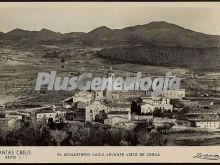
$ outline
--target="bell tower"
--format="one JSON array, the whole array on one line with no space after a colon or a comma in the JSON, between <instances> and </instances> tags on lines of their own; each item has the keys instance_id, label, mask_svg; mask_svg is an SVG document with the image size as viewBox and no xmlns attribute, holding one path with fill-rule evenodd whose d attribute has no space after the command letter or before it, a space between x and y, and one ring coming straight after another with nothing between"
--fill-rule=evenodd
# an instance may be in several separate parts
<instances>
[{"instance_id":1,"label":"bell tower","mask_svg":"<svg viewBox=\"0 0 220 165\"><path fill-rule=\"evenodd\" d=\"M112 91L107 89L106 87L104 91L104 96L105 96L107 100L112 100ZM115 78L115 75L112 70L112 67L110 67L108 72L107 73L107 78L111 78L112 80L112 82Z\"/></svg>"}]
</instances>

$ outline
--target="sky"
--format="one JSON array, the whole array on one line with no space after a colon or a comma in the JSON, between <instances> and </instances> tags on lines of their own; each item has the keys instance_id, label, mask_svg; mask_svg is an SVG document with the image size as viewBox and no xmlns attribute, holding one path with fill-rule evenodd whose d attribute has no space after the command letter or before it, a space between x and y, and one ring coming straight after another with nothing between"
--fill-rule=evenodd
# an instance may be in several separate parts
<instances>
[{"instance_id":1,"label":"sky","mask_svg":"<svg viewBox=\"0 0 220 165\"><path fill-rule=\"evenodd\" d=\"M187 2L189 3L178 2L174 3L170 2L126 2L64 2L21 2L17 3L7 2L0 2L0 31L7 32L17 28L28 30L41 30L43 27L54 31L63 33L72 32L88 32L100 26L106 26L112 29L118 29L131 26L146 24L155 21L164 21L176 24L185 28L193 30L198 32L202 32L207 34L220 35L220 2L209 2L204 3L200 2Z\"/></svg>"}]
</instances>

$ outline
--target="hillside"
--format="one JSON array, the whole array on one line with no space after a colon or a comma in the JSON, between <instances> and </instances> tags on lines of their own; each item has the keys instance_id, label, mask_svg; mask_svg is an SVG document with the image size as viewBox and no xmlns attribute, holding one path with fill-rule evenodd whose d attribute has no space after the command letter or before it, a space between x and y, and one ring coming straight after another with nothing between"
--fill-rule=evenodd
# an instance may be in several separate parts
<instances>
[{"instance_id":1,"label":"hillside","mask_svg":"<svg viewBox=\"0 0 220 165\"><path fill-rule=\"evenodd\" d=\"M21 29L15 29L7 33L0 34L1 40L2 41L10 45L11 44L21 45L26 44L30 45L47 44L66 44L72 42L72 41L75 42L75 40L79 40L78 38L82 36L85 33L80 33L76 32L68 33L64 34L56 32L43 28L42 30L38 31L29 31Z\"/></svg>"},{"instance_id":2,"label":"hillside","mask_svg":"<svg viewBox=\"0 0 220 165\"><path fill-rule=\"evenodd\" d=\"M181 47L149 46L126 46L128 47L123 47L103 49L101 51L97 52L97 56L107 59L111 61L115 61L119 60L123 63L129 62L130 63L134 63L151 65L158 66L179 67L183 67L188 68L199 71L212 71L210 72L220 71L220 48L193 48Z\"/></svg>"},{"instance_id":3,"label":"hillside","mask_svg":"<svg viewBox=\"0 0 220 165\"><path fill-rule=\"evenodd\" d=\"M0 32L0 40L1 38L2 36L3 38L4 33L2 32Z\"/></svg>"},{"instance_id":4,"label":"hillside","mask_svg":"<svg viewBox=\"0 0 220 165\"><path fill-rule=\"evenodd\" d=\"M120 29L114 29L114 30L104 27L98 28L88 33L84 37L84 44L92 46L118 45L126 45L130 44L145 45L168 46L194 47L220 47L220 36L209 35L192 31L192 30L185 29L179 26L165 22L153 22L143 25L139 25L131 27Z\"/></svg>"},{"instance_id":5,"label":"hillside","mask_svg":"<svg viewBox=\"0 0 220 165\"><path fill-rule=\"evenodd\" d=\"M6 40L15 40L19 41L23 39L36 39L34 40L46 39L46 38L50 39L54 38L55 39L60 36L61 36L61 33L57 33L47 29L43 29L39 31L28 31L20 29L15 29L7 33L5 33L4 38Z\"/></svg>"}]
</instances>

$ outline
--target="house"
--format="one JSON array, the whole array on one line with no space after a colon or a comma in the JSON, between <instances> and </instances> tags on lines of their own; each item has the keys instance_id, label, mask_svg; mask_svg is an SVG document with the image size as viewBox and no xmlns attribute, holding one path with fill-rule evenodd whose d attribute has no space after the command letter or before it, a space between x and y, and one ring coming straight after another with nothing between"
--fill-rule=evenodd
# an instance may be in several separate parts
<instances>
[{"instance_id":1,"label":"house","mask_svg":"<svg viewBox=\"0 0 220 165\"><path fill-rule=\"evenodd\" d=\"M214 129L219 129L220 127L220 120L197 120L199 121L195 121L195 125L197 128L201 128Z\"/></svg>"},{"instance_id":2,"label":"house","mask_svg":"<svg viewBox=\"0 0 220 165\"><path fill-rule=\"evenodd\" d=\"M170 104L170 100L169 98L159 97L141 97L142 101L141 112L145 113L152 112L156 109L168 110L172 111L173 110L173 106L174 105Z\"/></svg>"},{"instance_id":3,"label":"house","mask_svg":"<svg viewBox=\"0 0 220 165\"><path fill-rule=\"evenodd\" d=\"M85 108L79 108L75 109L71 111L66 112L65 117L65 122L76 121L86 122L85 121Z\"/></svg>"},{"instance_id":4,"label":"house","mask_svg":"<svg viewBox=\"0 0 220 165\"><path fill-rule=\"evenodd\" d=\"M24 112L26 111L18 110L20 111L16 111L16 113L21 115L25 117L31 117L31 114L28 112Z\"/></svg>"},{"instance_id":5,"label":"house","mask_svg":"<svg viewBox=\"0 0 220 165\"><path fill-rule=\"evenodd\" d=\"M74 103L79 102L87 102L85 103L90 102L94 99L94 94L92 92L86 91L80 91L73 96L73 101Z\"/></svg>"},{"instance_id":6,"label":"house","mask_svg":"<svg viewBox=\"0 0 220 165\"><path fill-rule=\"evenodd\" d=\"M128 120L129 122L131 119L131 115L130 111L109 111L111 112L107 113L107 116L108 120L110 118L116 117L120 117Z\"/></svg>"},{"instance_id":7,"label":"house","mask_svg":"<svg viewBox=\"0 0 220 165\"><path fill-rule=\"evenodd\" d=\"M132 120L145 121L149 121L153 119L153 115L135 115L133 116L132 114Z\"/></svg>"},{"instance_id":8,"label":"house","mask_svg":"<svg viewBox=\"0 0 220 165\"><path fill-rule=\"evenodd\" d=\"M85 121L87 121L92 122L100 113L101 112L108 113L110 110L108 106L107 106L103 103L100 101L96 100L86 106L86 112L85 116L86 114Z\"/></svg>"},{"instance_id":9,"label":"house","mask_svg":"<svg viewBox=\"0 0 220 165\"><path fill-rule=\"evenodd\" d=\"M104 120L104 124L111 125L125 125L125 123L129 123L129 122L128 118L124 118L120 116L114 116L110 118Z\"/></svg>"},{"instance_id":10,"label":"house","mask_svg":"<svg viewBox=\"0 0 220 165\"><path fill-rule=\"evenodd\" d=\"M7 112L5 117L8 118L14 118L18 120L22 120L23 116L22 118L22 114L15 113L11 113L7 114Z\"/></svg>"},{"instance_id":11,"label":"house","mask_svg":"<svg viewBox=\"0 0 220 165\"><path fill-rule=\"evenodd\" d=\"M44 110L37 111L36 114L36 121L45 121L46 123L51 122L62 122L64 121L65 113L65 112L60 111L46 110L42 109Z\"/></svg>"},{"instance_id":12,"label":"house","mask_svg":"<svg viewBox=\"0 0 220 165\"><path fill-rule=\"evenodd\" d=\"M122 98L139 98L140 96L144 96L146 95L146 91L138 90L123 90L119 91L112 91L112 96L115 96L111 98L115 100Z\"/></svg>"},{"instance_id":13,"label":"house","mask_svg":"<svg viewBox=\"0 0 220 165\"><path fill-rule=\"evenodd\" d=\"M94 94L92 92L86 91L80 91L73 96L61 101L61 102L63 105L63 107L67 108L71 108L76 104L74 103L81 102L88 103L92 101L93 101L94 97Z\"/></svg>"},{"instance_id":14,"label":"house","mask_svg":"<svg viewBox=\"0 0 220 165\"><path fill-rule=\"evenodd\" d=\"M191 122L193 126L200 128L214 129L218 129L220 125L219 126L220 120L219 116L216 111L208 110L201 109L199 110L190 111L190 112L186 114L186 119Z\"/></svg>"},{"instance_id":15,"label":"house","mask_svg":"<svg viewBox=\"0 0 220 165\"><path fill-rule=\"evenodd\" d=\"M73 97L68 97L70 98L66 98L66 99L61 101L61 102L63 105L63 107L68 108L72 108L74 106Z\"/></svg>"},{"instance_id":16,"label":"house","mask_svg":"<svg viewBox=\"0 0 220 165\"><path fill-rule=\"evenodd\" d=\"M153 111L154 111L156 107L153 105L149 103L144 103L146 104L142 104L141 107L141 113L144 114L149 113L153 113Z\"/></svg>"},{"instance_id":17,"label":"house","mask_svg":"<svg viewBox=\"0 0 220 165\"><path fill-rule=\"evenodd\" d=\"M78 108L85 109L88 104L89 103L78 101L80 102L76 102L76 104L75 108L77 109Z\"/></svg>"},{"instance_id":18,"label":"house","mask_svg":"<svg viewBox=\"0 0 220 165\"><path fill-rule=\"evenodd\" d=\"M191 125L191 122L186 120L176 120L177 126L188 127L192 126Z\"/></svg>"},{"instance_id":19,"label":"house","mask_svg":"<svg viewBox=\"0 0 220 165\"><path fill-rule=\"evenodd\" d=\"M178 89L176 90L162 90L162 91L161 95L167 98L174 99L181 99L185 97L185 89Z\"/></svg>"},{"instance_id":20,"label":"house","mask_svg":"<svg viewBox=\"0 0 220 165\"><path fill-rule=\"evenodd\" d=\"M165 117L163 118L159 117L155 117L154 119L153 117L152 124L156 126L156 127L160 126L164 126L162 125L169 123L167 124L172 124L176 125L176 119L172 119Z\"/></svg>"},{"instance_id":21,"label":"house","mask_svg":"<svg viewBox=\"0 0 220 165\"><path fill-rule=\"evenodd\" d=\"M54 112L56 111L49 110L51 111L42 111L36 112L36 121L44 121L48 123L50 121L56 121L54 120L58 119L58 113Z\"/></svg>"},{"instance_id":22,"label":"house","mask_svg":"<svg viewBox=\"0 0 220 165\"><path fill-rule=\"evenodd\" d=\"M131 111L131 104L126 102L120 102L116 101L118 102L114 102L109 106L111 107L111 111Z\"/></svg>"}]
</instances>

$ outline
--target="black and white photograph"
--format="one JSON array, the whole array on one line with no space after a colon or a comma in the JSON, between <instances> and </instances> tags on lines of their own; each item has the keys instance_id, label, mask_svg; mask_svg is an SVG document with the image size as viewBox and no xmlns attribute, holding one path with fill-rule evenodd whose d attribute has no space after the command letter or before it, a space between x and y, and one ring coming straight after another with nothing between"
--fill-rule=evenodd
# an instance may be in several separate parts
<instances>
[{"instance_id":1,"label":"black and white photograph","mask_svg":"<svg viewBox=\"0 0 220 165\"><path fill-rule=\"evenodd\" d=\"M1 22L0 31L0 146L138 146L220 146L220 140L220 4L186 3L120 2L18 2L0 2L0 18Z\"/></svg>"}]
</instances>

